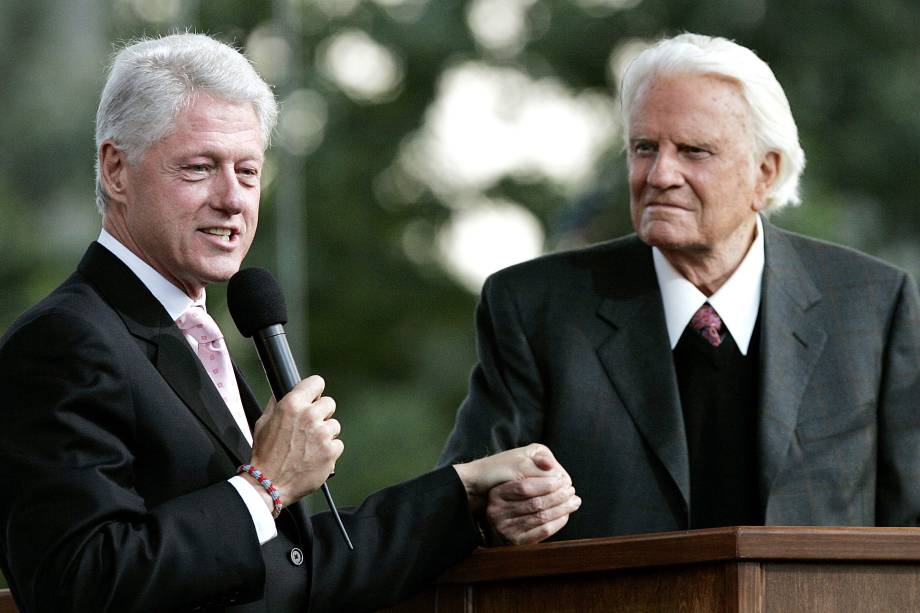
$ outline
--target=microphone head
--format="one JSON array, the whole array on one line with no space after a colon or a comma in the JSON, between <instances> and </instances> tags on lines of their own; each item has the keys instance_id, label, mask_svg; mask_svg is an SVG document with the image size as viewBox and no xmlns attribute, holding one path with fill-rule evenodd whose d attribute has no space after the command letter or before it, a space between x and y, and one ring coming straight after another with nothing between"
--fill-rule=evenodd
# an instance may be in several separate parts
<instances>
[{"instance_id":1,"label":"microphone head","mask_svg":"<svg viewBox=\"0 0 920 613\"><path fill-rule=\"evenodd\" d=\"M227 302L232 319L243 336L249 338L257 331L276 324L286 324L288 320L286 303L280 286L272 274L266 269L254 267L240 270L230 278L227 289Z\"/></svg>"}]
</instances>

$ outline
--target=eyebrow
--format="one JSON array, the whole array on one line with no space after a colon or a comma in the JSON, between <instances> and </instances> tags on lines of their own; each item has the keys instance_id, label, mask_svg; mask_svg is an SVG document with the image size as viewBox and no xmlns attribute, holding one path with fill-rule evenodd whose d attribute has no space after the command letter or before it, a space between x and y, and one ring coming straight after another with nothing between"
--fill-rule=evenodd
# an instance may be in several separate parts
<instances>
[{"instance_id":1,"label":"eyebrow","mask_svg":"<svg viewBox=\"0 0 920 613\"><path fill-rule=\"evenodd\" d=\"M719 147L716 141L702 139L698 140L691 138L682 138L676 141L673 141L678 148L683 147L691 147L715 150L719 148ZM628 141L631 144L638 142L653 142L657 143L661 141L660 138L638 135L639 136L630 137Z\"/></svg>"},{"instance_id":2,"label":"eyebrow","mask_svg":"<svg viewBox=\"0 0 920 613\"><path fill-rule=\"evenodd\" d=\"M690 142L683 141L678 143L678 147L689 147L705 149L709 150L713 150L717 149L717 145L712 141Z\"/></svg>"},{"instance_id":3,"label":"eyebrow","mask_svg":"<svg viewBox=\"0 0 920 613\"><path fill-rule=\"evenodd\" d=\"M178 153L177 157L181 159L200 157L208 158L213 160L226 159L225 152L220 152L214 149L207 149L203 150L193 150ZM236 160L237 163L241 162L252 161L264 162L265 157L263 151L256 155L252 155L244 151L238 152L246 157Z\"/></svg>"}]
</instances>

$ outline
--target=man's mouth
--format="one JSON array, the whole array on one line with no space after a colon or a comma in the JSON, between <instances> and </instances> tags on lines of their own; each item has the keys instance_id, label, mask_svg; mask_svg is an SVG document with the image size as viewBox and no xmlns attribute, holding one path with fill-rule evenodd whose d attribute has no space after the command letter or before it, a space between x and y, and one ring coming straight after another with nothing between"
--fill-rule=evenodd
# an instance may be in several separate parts
<instances>
[{"instance_id":1,"label":"man's mouth","mask_svg":"<svg viewBox=\"0 0 920 613\"><path fill-rule=\"evenodd\" d=\"M671 208L686 209L687 207L679 203L671 202L667 201L653 200L655 201L648 202L646 206L654 206Z\"/></svg>"},{"instance_id":2,"label":"man's mouth","mask_svg":"<svg viewBox=\"0 0 920 613\"><path fill-rule=\"evenodd\" d=\"M224 228L205 228L201 231L216 236L221 240L225 242L230 242L232 233L230 229Z\"/></svg>"}]
</instances>

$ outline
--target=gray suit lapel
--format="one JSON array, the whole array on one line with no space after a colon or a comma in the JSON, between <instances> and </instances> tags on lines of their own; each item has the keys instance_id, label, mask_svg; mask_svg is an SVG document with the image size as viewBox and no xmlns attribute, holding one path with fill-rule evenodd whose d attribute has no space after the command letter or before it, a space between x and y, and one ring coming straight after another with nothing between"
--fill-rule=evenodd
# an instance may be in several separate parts
<instances>
[{"instance_id":1,"label":"gray suit lapel","mask_svg":"<svg viewBox=\"0 0 920 613\"><path fill-rule=\"evenodd\" d=\"M678 388L665 324L662 304L649 248L640 244L635 253L616 262L619 270L609 269L597 272L612 280L602 293L606 295L599 306L598 315L612 326L612 332L597 346L597 353L616 391L640 432L669 474L689 509L690 486L687 444Z\"/></svg>"},{"instance_id":2,"label":"gray suit lapel","mask_svg":"<svg viewBox=\"0 0 920 613\"><path fill-rule=\"evenodd\" d=\"M761 358L759 446L761 500L767 501L772 484L783 464L792 440L803 395L827 337L814 306L820 301L821 295L806 271L806 267L782 232L764 222L766 259L761 306Z\"/></svg>"}]
</instances>

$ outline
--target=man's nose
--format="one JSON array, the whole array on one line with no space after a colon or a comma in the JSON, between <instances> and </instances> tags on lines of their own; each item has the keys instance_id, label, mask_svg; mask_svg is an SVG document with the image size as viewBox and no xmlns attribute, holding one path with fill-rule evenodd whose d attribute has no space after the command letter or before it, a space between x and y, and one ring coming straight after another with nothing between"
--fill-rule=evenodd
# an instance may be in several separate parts
<instances>
[{"instance_id":1,"label":"man's nose","mask_svg":"<svg viewBox=\"0 0 920 613\"><path fill-rule=\"evenodd\" d=\"M241 184L234 168L221 167L217 181L217 188L212 201L212 207L224 211L230 215L238 214L242 212L246 201L244 192L246 187Z\"/></svg>"},{"instance_id":2,"label":"man's nose","mask_svg":"<svg viewBox=\"0 0 920 613\"><path fill-rule=\"evenodd\" d=\"M675 152L660 149L653 163L649 169L647 180L648 184L658 189L666 189L679 186L684 183L684 178L681 171L680 162Z\"/></svg>"}]
</instances>

